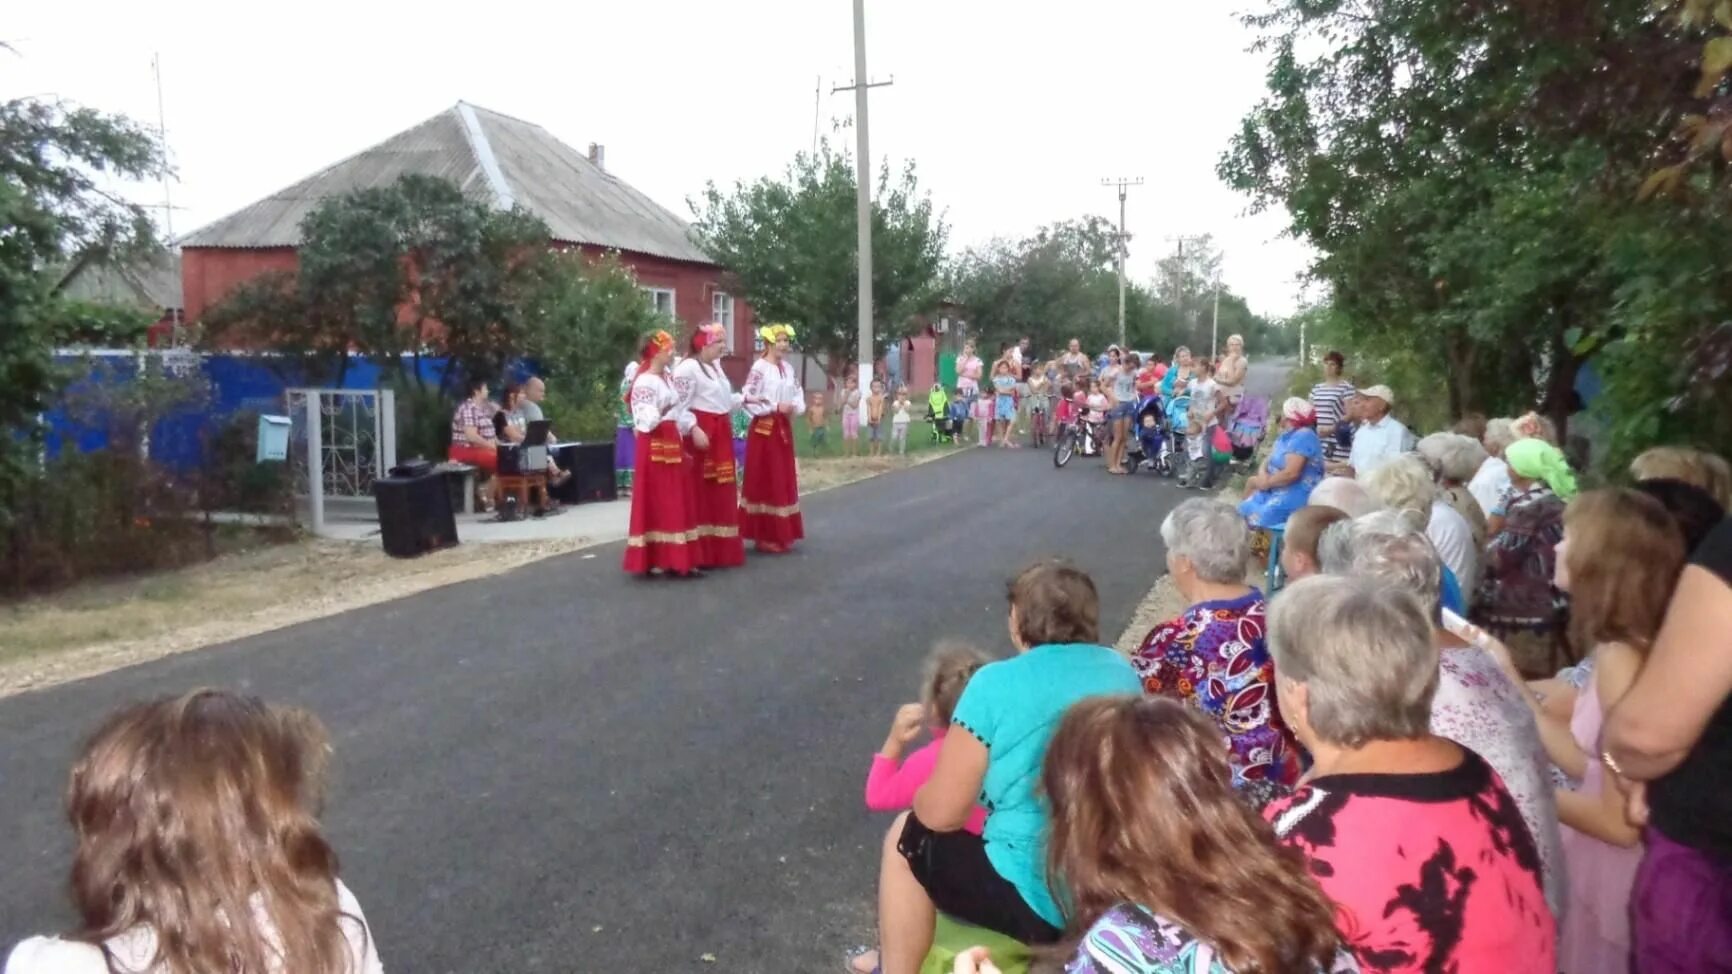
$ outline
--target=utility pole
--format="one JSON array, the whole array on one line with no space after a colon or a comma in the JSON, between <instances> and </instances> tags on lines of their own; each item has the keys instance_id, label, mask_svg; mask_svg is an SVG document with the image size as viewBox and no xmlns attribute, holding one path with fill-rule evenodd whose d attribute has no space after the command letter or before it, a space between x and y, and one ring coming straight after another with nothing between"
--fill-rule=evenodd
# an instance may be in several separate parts
<instances>
[{"instance_id":1,"label":"utility pole","mask_svg":"<svg viewBox=\"0 0 1732 974\"><path fill-rule=\"evenodd\" d=\"M166 164L167 152L164 104L159 55L154 53L151 61L158 99L159 117L159 150L162 154L160 176L163 186L164 198L163 209L166 235L171 243L174 237L172 221L173 206L170 197L170 186Z\"/></svg>"},{"instance_id":2,"label":"utility pole","mask_svg":"<svg viewBox=\"0 0 1732 974\"><path fill-rule=\"evenodd\" d=\"M1211 361L1218 357L1218 332L1221 288L1221 280L1219 272L1216 272L1213 317L1211 336Z\"/></svg>"},{"instance_id":3,"label":"utility pole","mask_svg":"<svg viewBox=\"0 0 1732 974\"><path fill-rule=\"evenodd\" d=\"M1115 179L1101 179L1101 186L1117 186L1120 214L1117 245L1118 321L1118 345L1123 350L1128 345L1126 322L1126 263L1128 252L1128 235L1126 229L1126 213L1127 191L1129 187L1143 185L1143 177Z\"/></svg>"},{"instance_id":4,"label":"utility pole","mask_svg":"<svg viewBox=\"0 0 1732 974\"><path fill-rule=\"evenodd\" d=\"M874 363L871 227L872 223L868 110L868 89L892 85L894 80L874 84L868 81L866 63L864 0L853 0L853 29L855 76L853 85L834 88L832 93L844 90L854 90L856 101L857 157L857 218L859 335L858 340L858 372L861 390L870 390Z\"/></svg>"},{"instance_id":5,"label":"utility pole","mask_svg":"<svg viewBox=\"0 0 1732 974\"><path fill-rule=\"evenodd\" d=\"M1204 239L1198 235L1177 235L1166 238L1176 243L1175 282L1175 308L1177 320L1187 346L1192 339L1192 332L1187 323L1184 312L1185 288L1187 275L1184 260L1186 242Z\"/></svg>"}]
</instances>

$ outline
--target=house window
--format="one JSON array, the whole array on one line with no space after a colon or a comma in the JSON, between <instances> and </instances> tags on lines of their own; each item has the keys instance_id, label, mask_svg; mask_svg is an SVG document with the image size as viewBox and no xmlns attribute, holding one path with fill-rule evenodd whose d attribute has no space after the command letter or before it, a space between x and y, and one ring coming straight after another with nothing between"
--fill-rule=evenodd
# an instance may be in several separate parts
<instances>
[{"instance_id":1,"label":"house window","mask_svg":"<svg viewBox=\"0 0 1732 974\"><path fill-rule=\"evenodd\" d=\"M715 292L712 297L712 320L725 326L727 330L731 335L734 325L734 300L731 295L723 292Z\"/></svg>"},{"instance_id":2,"label":"house window","mask_svg":"<svg viewBox=\"0 0 1732 974\"><path fill-rule=\"evenodd\" d=\"M659 314L671 317L676 315L675 291L670 288L663 288L649 287L644 289L649 298L652 310Z\"/></svg>"}]
</instances>

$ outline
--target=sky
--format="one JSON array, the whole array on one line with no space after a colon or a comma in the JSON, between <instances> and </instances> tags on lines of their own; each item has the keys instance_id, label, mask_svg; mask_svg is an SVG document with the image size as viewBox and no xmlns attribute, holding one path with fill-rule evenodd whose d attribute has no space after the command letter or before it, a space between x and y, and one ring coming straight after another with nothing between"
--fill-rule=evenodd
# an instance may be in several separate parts
<instances>
[{"instance_id":1,"label":"sky","mask_svg":"<svg viewBox=\"0 0 1732 974\"><path fill-rule=\"evenodd\" d=\"M315 0L269 8L223 3L96 0L78 5L20 4L0 26L0 97L51 96L158 124L152 55L161 56L164 129L177 178L168 188L174 231L182 235L463 101L535 122L578 149L601 142L610 170L688 220L687 201L712 180L723 186L781 172L796 153L853 115L852 93L829 90L853 81L852 10L849 0L633 0L629 2L418 4ZM1092 213L1117 219L1117 196L1102 178L1143 177L1129 192L1130 277L1148 281L1175 236L1211 233L1224 252L1224 282L1264 315L1294 311L1308 251L1283 235L1283 213L1249 214L1249 202L1219 182L1214 166L1244 113L1261 95L1265 65L1235 11L1262 0L999 2L980 0L866 0L868 71L873 79L895 81L870 93L870 154L897 167L908 158L950 226L952 250ZM161 185L126 189L142 204L162 204ZM831 136L853 143L851 128Z\"/></svg>"}]
</instances>

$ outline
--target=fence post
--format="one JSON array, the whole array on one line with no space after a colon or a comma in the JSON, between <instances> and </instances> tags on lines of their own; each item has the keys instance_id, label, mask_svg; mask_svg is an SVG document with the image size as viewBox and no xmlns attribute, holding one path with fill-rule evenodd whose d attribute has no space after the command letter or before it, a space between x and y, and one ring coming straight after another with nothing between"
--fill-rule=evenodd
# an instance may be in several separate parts
<instances>
[{"instance_id":1,"label":"fence post","mask_svg":"<svg viewBox=\"0 0 1732 974\"><path fill-rule=\"evenodd\" d=\"M324 516L323 461L321 394L317 389L309 389L306 398L306 418L308 425L309 496L311 509L312 530L315 536L322 536L325 528Z\"/></svg>"},{"instance_id":2,"label":"fence post","mask_svg":"<svg viewBox=\"0 0 1732 974\"><path fill-rule=\"evenodd\" d=\"M391 469L397 465L397 428L395 412L395 394L393 389L382 389L378 391L379 400L377 413L380 418L381 434L379 441L382 446L382 467L379 471L378 476L388 476Z\"/></svg>"}]
</instances>

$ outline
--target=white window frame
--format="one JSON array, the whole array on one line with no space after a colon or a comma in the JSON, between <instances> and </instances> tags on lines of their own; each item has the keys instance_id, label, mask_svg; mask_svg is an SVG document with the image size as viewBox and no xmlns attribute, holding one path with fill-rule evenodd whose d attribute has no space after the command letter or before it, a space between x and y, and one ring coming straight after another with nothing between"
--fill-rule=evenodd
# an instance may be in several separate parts
<instances>
[{"instance_id":1,"label":"white window frame","mask_svg":"<svg viewBox=\"0 0 1732 974\"><path fill-rule=\"evenodd\" d=\"M735 317L735 300L731 294L721 291L715 291L712 295L712 320L724 325L731 337L734 327Z\"/></svg>"},{"instance_id":2,"label":"white window frame","mask_svg":"<svg viewBox=\"0 0 1732 974\"><path fill-rule=\"evenodd\" d=\"M677 317L677 292L672 288L646 286L641 289L648 295L652 311L665 314L669 317ZM666 299L666 311L660 306L664 294Z\"/></svg>"}]
</instances>

